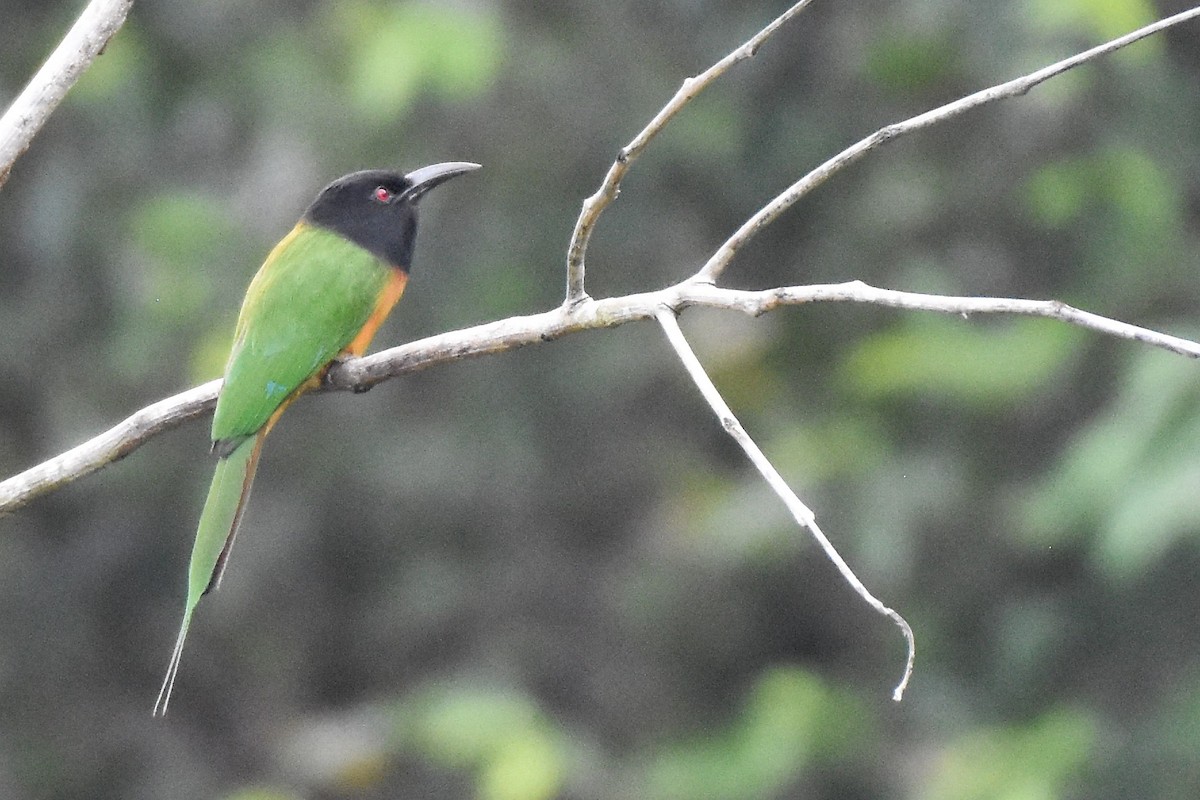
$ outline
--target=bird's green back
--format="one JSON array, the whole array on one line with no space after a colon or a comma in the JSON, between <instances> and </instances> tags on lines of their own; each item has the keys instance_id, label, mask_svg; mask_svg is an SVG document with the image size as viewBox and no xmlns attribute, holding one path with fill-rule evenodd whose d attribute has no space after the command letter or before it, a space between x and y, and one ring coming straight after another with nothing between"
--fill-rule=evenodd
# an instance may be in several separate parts
<instances>
[{"instance_id":1,"label":"bird's green back","mask_svg":"<svg viewBox=\"0 0 1200 800\"><path fill-rule=\"evenodd\" d=\"M375 255L331 231L303 221L274 248L250 284L237 323L234 341L213 420L212 441L234 443L259 431L286 398L342 351L354 338L372 314L380 294L389 279L389 269Z\"/></svg>"}]
</instances>

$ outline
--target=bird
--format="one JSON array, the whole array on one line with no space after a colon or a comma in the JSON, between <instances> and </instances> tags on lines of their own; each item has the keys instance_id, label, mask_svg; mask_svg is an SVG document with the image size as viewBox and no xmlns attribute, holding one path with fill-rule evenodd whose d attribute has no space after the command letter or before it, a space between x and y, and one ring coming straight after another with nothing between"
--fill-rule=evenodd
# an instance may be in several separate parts
<instances>
[{"instance_id":1,"label":"bird","mask_svg":"<svg viewBox=\"0 0 1200 800\"><path fill-rule=\"evenodd\" d=\"M378 329L404 292L414 252L418 202L432 189L454 177L476 170L480 165L469 162L443 162L406 173L375 168L344 175L323 188L290 232L272 249L250 283L241 306L212 421L211 440L218 464L201 514L188 569L188 585L182 621L153 713L162 717L167 711L190 625L200 599L219 587L250 493L264 439L285 409L303 393L320 386L331 364L364 353Z\"/></svg>"}]
</instances>

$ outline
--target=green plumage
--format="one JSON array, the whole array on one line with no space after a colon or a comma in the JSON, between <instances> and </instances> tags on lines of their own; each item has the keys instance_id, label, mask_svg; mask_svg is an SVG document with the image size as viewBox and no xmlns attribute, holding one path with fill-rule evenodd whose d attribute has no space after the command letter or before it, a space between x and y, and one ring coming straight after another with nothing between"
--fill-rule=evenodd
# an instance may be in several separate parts
<instances>
[{"instance_id":1,"label":"green plumage","mask_svg":"<svg viewBox=\"0 0 1200 800\"><path fill-rule=\"evenodd\" d=\"M214 574L225 550L229 532L236 529L238 519L248 496L259 449L257 440L246 440L228 456L219 460L202 514L189 565L188 590L183 617L164 683L155 706L155 714L165 713L192 617L201 598L208 590Z\"/></svg>"},{"instance_id":2,"label":"green plumage","mask_svg":"<svg viewBox=\"0 0 1200 800\"><path fill-rule=\"evenodd\" d=\"M199 523L188 572L188 590L181 625L154 711L158 716L166 712L192 617L202 597L219 585L253 481L263 440L279 415L300 393L317 386L325 368L341 354L362 355L380 324L403 293L415 243L418 202L431 188L479 167L468 162L449 162L424 167L407 174L383 170L367 170L346 175L323 188L293 230L272 250L248 288L236 326L234 340L212 424L213 450L220 458Z\"/></svg>"},{"instance_id":3,"label":"green plumage","mask_svg":"<svg viewBox=\"0 0 1200 800\"><path fill-rule=\"evenodd\" d=\"M394 271L370 252L331 231L302 222L275 247L249 286L237 323L234 342L213 419L212 440L220 457L199 523L189 566L188 592L179 634L155 709L157 714L165 714L192 616L202 597L219 582L254 476L262 440L272 419L299 389L353 341L374 312Z\"/></svg>"},{"instance_id":4,"label":"green plumage","mask_svg":"<svg viewBox=\"0 0 1200 800\"><path fill-rule=\"evenodd\" d=\"M251 437L265 424L288 396L338 355L364 326L392 272L376 256L333 232L302 222L275 248L249 286L235 330L235 338L212 425L212 440L219 443Z\"/></svg>"}]
</instances>

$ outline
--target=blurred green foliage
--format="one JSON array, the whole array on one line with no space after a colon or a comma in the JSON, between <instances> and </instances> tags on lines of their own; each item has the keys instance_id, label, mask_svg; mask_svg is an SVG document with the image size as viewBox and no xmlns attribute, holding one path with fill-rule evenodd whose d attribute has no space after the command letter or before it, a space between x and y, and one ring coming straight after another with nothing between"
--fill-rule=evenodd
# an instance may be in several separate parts
<instances>
[{"instance_id":1,"label":"blurred green foliage","mask_svg":"<svg viewBox=\"0 0 1200 800\"><path fill-rule=\"evenodd\" d=\"M1187 253L1184 239L1180 234L1185 213L1184 193L1166 165L1161 167L1142 150L1121 147L1047 165L1038 170L1028 183L1029 208L1038 222L1078 241L1095 280L1121 291L1130 300L1152 298L1164 285L1182 276ZM1155 270L1129 270L1129 263L1156 264Z\"/></svg>"},{"instance_id":2,"label":"blurred green foliage","mask_svg":"<svg viewBox=\"0 0 1200 800\"><path fill-rule=\"evenodd\" d=\"M862 710L851 696L826 690L815 678L797 669L772 669L760 678L740 718L728 729L709 734L700 739L672 746L651 756L646 785L637 796L667 800L679 798L704 798L715 800L772 796L787 787L815 762L825 761L862 744L866 727Z\"/></svg>"},{"instance_id":3,"label":"blurred green foliage","mask_svg":"<svg viewBox=\"0 0 1200 800\"><path fill-rule=\"evenodd\" d=\"M981 730L963 738L942 757L925 795L930 800L1030 800L1061 797L1067 792L1091 757L1096 728L1086 714L1061 710L1051 710L1029 724L989 730Z\"/></svg>"},{"instance_id":4,"label":"blurred green foliage","mask_svg":"<svg viewBox=\"0 0 1200 800\"><path fill-rule=\"evenodd\" d=\"M1061 545L1083 536L1090 541L1089 550L1098 567L1116 578L1131 579L1141 575L1184 537L1195 536L1200 515L1200 495L1194 490L1200 480L1200 417L1196 415L1200 393L1191 364L1156 353L1141 353L1131 360L1108 408L1074 433L1051 480L1030 489L1022 531L1029 542L1038 546Z\"/></svg>"},{"instance_id":5,"label":"blurred green foliage","mask_svg":"<svg viewBox=\"0 0 1200 800\"><path fill-rule=\"evenodd\" d=\"M956 68L953 62L960 54L947 29L923 29L912 31L888 31L873 42L865 63L868 74L872 82L891 91L917 93L938 86L940 82L951 76Z\"/></svg>"},{"instance_id":6,"label":"blurred green foliage","mask_svg":"<svg viewBox=\"0 0 1200 800\"><path fill-rule=\"evenodd\" d=\"M1073 33L1082 30L1104 40L1113 39L1151 22L1158 16L1154 5L1146 0L1029 0L1028 5L1031 16L1035 21L1052 29Z\"/></svg>"},{"instance_id":7,"label":"blurred green foliage","mask_svg":"<svg viewBox=\"0 0 1200 800\"><path fill-rule=\"evenodd\" d=\"M262 789L250 789L242 790L228 796L227 800L295 800L296 795L289 793L268 788Z\"/></svg>"},{"instance_id":8,"label":"blurred green foliage","mask_svg":"<svg viewBox=\"0 0 1200 800\"><path fill-rule=\"evenodd\" d=\"M865 337L843 362L843 374L851 392L868 399L885 399L897 397L922 398L927 402L941 398L954 404L997 410L1006 409L1050 382L1075 355L1084 336L1078 331L1044 320L1019 320L1008 324L1001 330L927 315L908 317L898 326L901 330L891 330Z\"/></svg>"},{"instance_id":9,"label":"blurred green foliage","mask_svg":"<svg viewBox=\"0 0 1200 800\"><path fill-rule=\"evenodd\" d=\"M414 749L424 753L435 762L451 768L470 769L475 773L479 797L483 800L542 800L559 795L566 767L558 732L528 698L467 686L460 689L445 688L416 699L417 713L401 713L400 740L411 739Z\"/></svg>"},{"instance_id":10,"label":"blurred green foliage","mask_svg":"<svg viewBox=\"0 0 1200 800\"><path fill-rule=\"evenodd\" d=\"M157 438L131 456L0 521L0 797L222 797L230 800L656 798L1178 798L1200 794L1200 640L1192 611L1200 556L1200 391L1192 362L1046 320L970 318L820 303L751 319L693 309L682 324L730 403L870 588L913 622L919 646L916 677L902 705L888 699L903 658L898 635L848 590L725 436L653 325L634 325L409 376L361 396L317 396L295 405L273 434L224 586L201 606L168 719L154 722L149 712L174 633L188 549L211 466L203 422ZM325 181L353 169L468 158L486 169L427 202L411 287L378 346L559 303L568 231L616 153L680 86L783 10L777 2L440 3L396 0L143 2L21 160L0 195L0 467L9 475L84 440L146 404L220 373L240 298L253 271ZM1088 310L1189 337L1200 305L1198 48L1193 24L881 150L824 185L741 251L726 281L752 287L851 280L915 291L1060 299ZM593 295L657 288L683 278L772 194L866 133L1127 31L1160 13L1146 0L1033 0L1010 4L882 0L816 4L688 108L650 147L596 231L588 261ZM18 91L76 12L58 3L0 0L0 98Z\"/></svg>"},{"instance_id":11,"label":"blurred green foliage","mask_svg":"<svg viewBox=\"0 0 1200 800\"><path fill-rule=\"evenodd\" d=\"M345 87L355 110L365 119L381 125L410 111L412 103L422 91L433 92L449 101L466 101L481 94L490 84L503 48L503 31L497 19L481 11L474 12L423 4L381 4L363 0L329 5L314 25L327 35L332 34L329 44L345 61Z\"/></svg>"}]
</instances>

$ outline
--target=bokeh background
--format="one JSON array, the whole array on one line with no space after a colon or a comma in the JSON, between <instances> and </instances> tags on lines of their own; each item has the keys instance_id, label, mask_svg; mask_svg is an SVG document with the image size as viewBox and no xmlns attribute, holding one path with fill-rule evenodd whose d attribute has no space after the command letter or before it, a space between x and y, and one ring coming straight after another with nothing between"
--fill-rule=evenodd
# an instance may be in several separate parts
<instances>
[{"instance_id":1,"label":"bokeh background","mask_svg":"<svg viewBox=\"0 0 1200 800\"><path fill-rule=\"evenodd\" d=\"M200 607L168 718L149 716L177 627L193 530L212 467L204 420L158 437L123 461L0 520L0 797L309 800L341 798L619 799L890 798L1180 798L1200 795L1200 374L1189 360L1048 321L962 318L832 305L787 309L760 319L692 310L682 324L730 402L871 589L912 621L920 644L916 676L903 704L889 699L904 660L901 637L848 589L727 440L652 323L628 326L391 380L365 395L326 394L295 405L272 435L223 589ZM262 258L325 182L352 169L474 159L486 167L427 200L411 288L376 346L557 305L570 226L617 151L679 86L784 10L786 2L256 0L146 0L21 159L0 196L0 472L8 476L84 440L145 405L219 374L242 291ZM889 145L800 203L737 257L726 283L746 287L859 279L902 290L1049 298L1184 336L1200 336L1200 30L1192 23L1011 100ZM637 164L592 242L588 288L597 297L660 287L689 275L744 218L809 168L876 128L1058 59L1186 5L1145 0L879 0L814 6L685 111ZM78 13L83 2L0 0L0 97L15 95Z\"/></svg>"}]
</instances>

